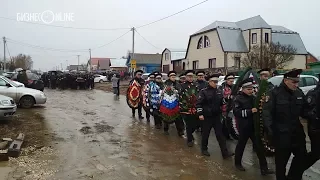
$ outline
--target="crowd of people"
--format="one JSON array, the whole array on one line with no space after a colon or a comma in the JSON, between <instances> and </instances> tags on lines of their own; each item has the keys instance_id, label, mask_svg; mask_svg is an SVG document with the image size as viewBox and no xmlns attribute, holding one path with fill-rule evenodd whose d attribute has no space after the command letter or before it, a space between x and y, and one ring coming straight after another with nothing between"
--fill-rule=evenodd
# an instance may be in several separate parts
<instances>
[{"instance_id":1,"label":"crowd of people","mask_svg":"<svg viewBox=\"0 0 320 180\"><path fill-rule=\"evenodd\" d=\"M180 81L176 81L177 73L171 70L168 74L169 79L163 82L161 72L152 72L146 82L141 78L143 71L139 70L134 73L134 77L131 81L127 93L127 102L132 111L132 116L136 117L136 109L140 120L144 119L141 109L145 110L147 122L151 122L149 117L153 116L156 129L162 129L167 136L170 124L175 123L178 135L182 137L186 131L187 147L193 147L194 143L193 133L200 127L201 131L201 153L205 156L210 156L208 149L209 138L212 127L215 131L215 135L220 147L221 154L224 159L234 156L235 167L240 171L246 171L242 164L242 158L247 142L250 138L259 160L261 175L276 174L277 180L301 180L304 171L314 164L320 157L320 114L320 84L306 95L298 88L300 74L302 73L302 69L294 69L284 74L282 85L274 87L271 83L267 84L262 100L263 107L256 107L256 96L260 90L259 85L252 77L238 79L236 94L234 84L235 75L231 73L225 76L225 81L222 85L218 86L219 75L215 74L210 75L205 78L205 72L189 70L179 76ZM263 122L263 131L267 134L269 143L275 148L275 161L276 167L275 172L269 169L264 148L255 132L260 131L255 125L254 118L257 114L261 115ZM225 121L232 116L236 118L238 126L238 140L235 151L227 148L226 143L230 136L230 128ZM304 117L308 122L308 132L311 142L311 151L307 153L304 129L298 117ZM257 72L260 82L266 81L272 73L267 68ZM286 167L291 154L294 155L288 174L286 174ZM194 82L194 75L198 77Z\"/></svg>"},{"instance_id":2,"label":"crowd of people","mask_svg":"<svg viewBox=\"0 0 320 180\"><path fill-rule=\"evenodd\" d=\"M42 73L41 78L44 83L44 86L49 88L56 89L56 88L63 89L93 89L94 87L94 77L93 73L87 73L73 72L75 73L54 71L49 71L49 72Z\"/></svg>"}]
</instances>

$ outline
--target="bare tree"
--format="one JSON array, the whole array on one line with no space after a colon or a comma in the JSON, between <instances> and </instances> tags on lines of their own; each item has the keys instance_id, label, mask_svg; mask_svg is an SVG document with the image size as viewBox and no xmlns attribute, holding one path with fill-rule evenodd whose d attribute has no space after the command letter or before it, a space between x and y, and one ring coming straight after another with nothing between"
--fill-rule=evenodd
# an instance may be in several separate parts
<instances>
[{"instance_id":1,"label":"bare tree","mask_svg":"<svg viewBox=\"0 0 320 180\"><path fill-rule=\"evenodd\" d=\"M244 58L241 62L244 67L251 67L255 69L259 69L268 67L271 68L283 68L287 65L294 60L294 54L296 54L296 48L295 48L291 45L282 45L279 43L271 43L269 44L262 44L261 46L257 45L252 47L250 52L245 54Z\"/></svg>"},{"instance_id":2,"label":"bare tree","mask_svg":"<svg viewBox=\"0 0 320 180\"><path fill-rule=\"evenodd\" d=\"M33 64L33 62L31 56L23 54L20 54L14 57L12 57L12 63L14 63L15 68L20 68L28 70L32 68Z\"/></svg>"}]
</instances>

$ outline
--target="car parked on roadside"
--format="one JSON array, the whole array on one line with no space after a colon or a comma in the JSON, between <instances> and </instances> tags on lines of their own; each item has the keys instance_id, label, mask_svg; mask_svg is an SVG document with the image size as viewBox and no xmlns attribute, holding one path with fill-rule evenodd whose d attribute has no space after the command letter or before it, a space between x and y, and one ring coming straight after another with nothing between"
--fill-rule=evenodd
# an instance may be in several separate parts
<instances>
[{"instance_id":1,"label":"car parked on roadside","mask_svg":"<svg viewBox=\"0 0 320 180\"><path fill-rule=\"evenodd\" d=\"M319 80L317 77L310 75L300 75L299 88L304 92L302 93L307 94L309 90L315 88ZM281 83L284 77L283 75L277 75L279 76L275 76L267 80L270 82L275 86L279 86Z\"/></svg>"},{"instance_id":2,"label":"car parked on roadside","mask_svg":"<svg viewBox=\"0 0 320 180\"><path fill-rule=\"evenodd\" d=\"M47 99L45 94L41 91L34 89L29 88L20 86L9 79L3 76L0 76L0 94L6 96L11 97L17 105L21 106L23 108L30 108L34 106L36 104L45 104Z\"/></svg>"},{"instance_id":3,"label":"car parked on roadside","mask_svg":"<svg viewBox=\"0 0 320 180\"><path fill-rule=\"evenodd\" d=\"M96 74L94 76L94 83L100 83L107 82L108 81L107 77L102 75Z\"/></svg>"},{"instance_id":4,"label":"car parked on roadside","mask_svg":"<svg viewBox=\"0 0 320 180\"><path fill-rule=\"evenodd\" d=\"M3 96L5 95L0 95L0 120L4 119L4 118L12 116L14 114L15 114L17 107L16 103L14 101L11 97Z\"/></svg>"},{"instance_id":5,"label":"car parked on roadside","mask_svg":"<svg viewBox=\"0 0 320 180\"><path fill-rule=\"evenodd\" d=\"M36 89L42 91L44 90L44 83L41 79L37 74L31 72L27 72L28 84L24 86L26 86L28 88ZM13 75L11 79L15 81L17 81L17 76L18 74L17 73Z\"/></svg>"}]
</instances>

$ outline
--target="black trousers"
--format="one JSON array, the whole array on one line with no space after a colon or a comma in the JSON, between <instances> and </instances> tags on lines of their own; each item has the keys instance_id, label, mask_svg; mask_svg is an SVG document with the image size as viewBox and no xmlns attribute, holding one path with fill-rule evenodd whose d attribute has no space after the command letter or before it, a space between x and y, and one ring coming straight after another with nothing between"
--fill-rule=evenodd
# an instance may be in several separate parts
<instances>
[{"instance_id":1,"label":"black trousers","mask_svg":"<svg viewBox=\"0 0 320 180\"><path fill-rule=\"evenodd\" d=\"M149 119L150 119L150 111L146 110L145 109L146 114L146 118Z\"/></svg>"},{"instance_id":2,"label":"black trousers","mask_svg":"<svg viewBox=\"0 0 320 180\"><path fill-rule=\"evenodd\" d=\"M193 134L197 128L198 124L199 124L199 120L197 115L185 114L183 116L184 123L185 121L186 128L187 138L187 142L192 142L194 139Z\"/></svg>"},{"instance_id":3,"label":"black trousers","mask_svg":"<svg viewBox=\"0 0 320 180\"><path fill-rule=\"evenodd\" d=\"M176 119L175 122L174 122L178 133L182 133L184 129L184 124L182 118L181 119L180 117ZM165 122L164 123L164 131L167 131L165 132L169 131L169 127L171 125Z\"/></svg>"},{"instance_id":4,"label":"black trousers","mask_svg":"<svg viewBox=\"0 0 320 180\"><path fill-rule=\"evenodd\" d=\"M142 115L142 104L139 104L137 110L138 108L138 116L141 117ZM133 109L132 107L132 114L135 115L135 110L137 109Z\"/></svg>"},{"instance_id":5,"label":"black trousers","mask_svg":"<svg viewBox=\"0 0 320 180\"><path fill-rule=\"evenodd\" d=\"M309 160L308 159L306 147L305 135L303 129L301 128L300 130L290 133L287 132L283 133L276 133L274 136L275 147L276 151L275 153L276 175L276 179L279 180L287 180L286 173L286 166L291 155L291 153L294 155L288 175L288 178L295 180L300 180L302 179L302 175L304 171L305 165Z\"/></svg>"},{"instance_id":6,"label":"black trousers","mask_svg":"<svg viewBox=\"0 0 320 180\"><path fill-rule=\"evenodd\" d=\"M239 137L237 145L235 151L235 165L241 165L242 163L242 159L245 148L246 145L249 138L250 138L255 147L257 147L256 144L256 140L254 132L254 128L253 123L248 123L250 124L245 127L240 128L239 133ZM260 169L267 169L268 165L267 164L266 158L263 150L256 150L256 153L258 157L260 166Z\"/></svg>"},{"instance_id":7,"label":"black trousers","mask_svg":"<svg viewBox=\"0 0 320 180\"><path fill-rule=\"evenodd\" d=\"M208 142L210 134L212 128L214 128L215 132L215 135L220 147L221 152L224 157L225 154L226 156L228 152L226 144L226 139L223 134L222 129L223 126L222 125L220 118L220 116L217 116L213 117L205 117L205 120L202 121L202 133L201 150L203 151L208 149Z\"/></svg>"},{"instance_id":8,"label":"black trousers","mask_svg":"<svg viewBox=\"0 0 320 180\"><path fill-rule=\"evenodd\" d=\"M162 119L159 113L160 112L154 112L153 117L154 115L154 122L155 126L161 126L162 124Z\"/></svg>"}]
</instances>

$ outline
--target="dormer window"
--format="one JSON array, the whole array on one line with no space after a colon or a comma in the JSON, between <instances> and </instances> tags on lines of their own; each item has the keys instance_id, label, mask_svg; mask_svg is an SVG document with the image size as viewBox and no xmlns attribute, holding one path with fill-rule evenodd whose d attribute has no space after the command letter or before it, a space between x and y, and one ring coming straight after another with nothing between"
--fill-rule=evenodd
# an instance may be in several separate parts
<instances>
[{"instance_id":1,"label":"dormer window","mask_svg":"<svg viewBox=\"0 0 320 180\"><path fill-rule=\"evenodd\" d=\"M269 43L269 33L265 33L265 43Z\"/></svg>"},{"instance_id":2,"label":"dormer window","mask_svg":"<svg viewBox=\"0 0 320 180\"><path fill-rule=\"evenodd\" d=\"M203 47L203 37L200 37L200 38L197 45L197 49L202 49Z\"/></svg>"},{"instance_id":3,"label":"dormer window","mask_svg":"<svg viewBox=\"0 0 320 180\"><path fill-rule=\"evenodd\" d=\"M257 33L252 33L252 44L256 44L257 42Z\"/></svg>"},{"instance_id":4,"label":"dormer window","mask_svg":"<svg viewBox=\"0 0 320 180\"><path fill-rule=\"evenodd\" d=\"M208 37L206 36L204 36L204 48L210 47L210 41Z\"/></svg>"}]
</instances>

